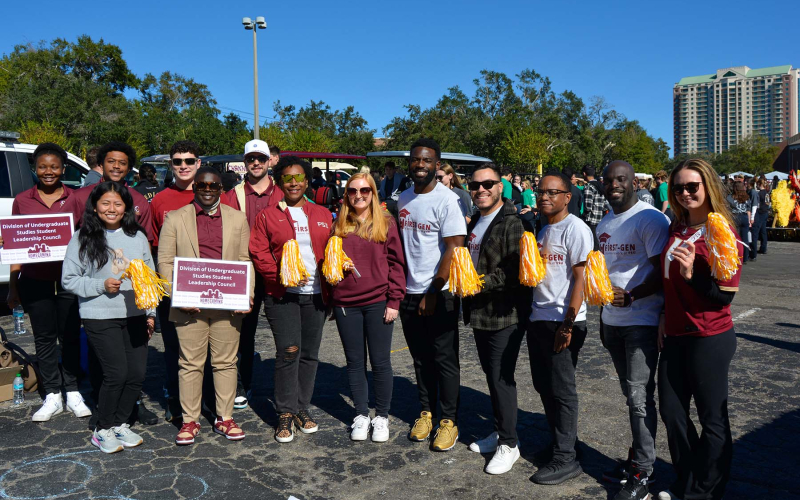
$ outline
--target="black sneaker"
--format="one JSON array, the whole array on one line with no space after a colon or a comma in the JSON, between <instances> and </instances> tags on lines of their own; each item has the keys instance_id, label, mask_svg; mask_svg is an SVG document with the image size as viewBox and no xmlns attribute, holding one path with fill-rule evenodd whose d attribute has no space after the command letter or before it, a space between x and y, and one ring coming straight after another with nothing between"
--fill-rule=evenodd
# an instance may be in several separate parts
<instances>
[{"instance_id":1,"label":"black sneaker","mask_svg":"<svg viewBox=\"0 0 800 500\"><path fill-rule=\"evenodd\" d=\"M602 477L604 481L616 484L625 484L625 483L629 476L629 472L631 467L631 463L633 452L632 448L629 448L627 459L618 461L614 469L603 472Z\"/></svg>"},{"instance_id":2,"label":"black sneaker","mask_svg":"<svg viewBox=\"0 0 800 500\"><path fill-rule=\"evenodd\" d=\"M627 480L623 488L614 498L614 500L649 500L650 498L648 483L651 481L644 473L640 472L630 476Z\"/></svg>"},{"instance_id":3,"label":"black sneaker","mask_svg":"<svg viewBox=\"0 0 800 500\"><path fill-rule=\"evenodd\" d=\"M165 411L165 420L169 422L173 422L182 420L183 416L182 408L179 399L176 397L170 397L167 403L167 407Z\"/></svg>"},{"instance_id":4,"label":"black sneaker","mask_svg":"<svg viewBox=\"0 0 800 500\"><path fill-rule=\"evenodd\" d=\"M578 476L583 472L578 460L573 460L569 462L564 462L554 458L550 463L540 468L530 479L537 484L550 485L556 485Z\"/></svg>"},{"instance_id":5,"label":"black sneaker","mask_svg":"<svg viewBox=\"0 0 800 500\"><path fill-rule=\"evenodd\" d=\"M249 403L248 400L247 393L244 389L242 385L238 385L237 388L236 396L234 400L234 406L233 404L234 409L242 409L247 408Z\"/></svg>"},{"instance_id":6,"label":"black sneaker","mask_svg":"<svg viewBox=\"0 0 800 500\"><path fill-rule=\"evenodd\" d=\"M158 424L158 418L156 414L148 409L140 398L136 405L134 410L137 414L137 418L139 423L146 426Z\"/></svg>"}]
</instances>

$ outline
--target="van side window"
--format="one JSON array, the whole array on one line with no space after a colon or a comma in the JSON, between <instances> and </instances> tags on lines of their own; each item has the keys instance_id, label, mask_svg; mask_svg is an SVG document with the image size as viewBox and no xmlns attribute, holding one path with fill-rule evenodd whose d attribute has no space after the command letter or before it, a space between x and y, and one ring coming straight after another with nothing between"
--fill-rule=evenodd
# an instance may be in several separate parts
<instances>
[{"instance_id":1,"label":"van side window","mask_svg":"<svg viewBox=\"0 0 800 500\"><path fill-rule=\"evenodd\" d=\"M5 152L0 152L0 197L10 197L12 196L10 179L7 161Z\"/></svg>"}]
</instances>

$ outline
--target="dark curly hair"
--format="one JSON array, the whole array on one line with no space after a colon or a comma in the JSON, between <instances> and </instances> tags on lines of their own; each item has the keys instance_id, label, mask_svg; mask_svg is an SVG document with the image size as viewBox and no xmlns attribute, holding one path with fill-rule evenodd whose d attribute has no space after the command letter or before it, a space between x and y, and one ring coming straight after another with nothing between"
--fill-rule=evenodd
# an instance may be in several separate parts
<instances>
[{"instance_id":1,"label":"dark curly hair","mask_svg":"<svg viewBox=\"0 0 800 500\"><path fill-rule=\"evenodd\" d=\"M129 170L133 168L136 162L136 154L133 148L128 144L118 141L112 141L100 147L97 154L96 163L98 165L103 165L106 155L113 151L118 151L124 153L128 158L128 166Z\"/></svg>"},{"instance_id":2,"label":"dark curly hair","mask_svg":"<svg viewBox=\"0 0 800 500\"><path fill-rule=\"evenodd\" d=\"M555 177L561 180L565 191L570 192L572 185L571 177L564 173L557 170L549 170L541 177L541 181L543 181L545 177ZM565 167L565 169L569 167Z\"/></svg>"},{"instance_id":3,"label":"dark curly hair","mask_svg":"<svg viewBox=\"0 0 800 500\"><path fill-rule=\"evenodd\" d=\"M172 158L175 154L182 153L190 153L197 157L199 156L199 149L198 145L194 142L189 140L181 140L173 144L171 148L169 154Z\"/></svg>"},{"instance_id":4,"label":"dark curly hair","mask_svg":"<svg viewBox=\"0 0 800 500\"><path fill-rule=\"evenodd\" d=\"M441 150L439 144L434 140L430 138L426 138L422 137L417 140L413 143L409 149L409 152L413 152L414 149L418 147L428 148L434 150L436 154L436 159L439 160L441 159Z\"/></svg>"},{"instance_id":5,"label":"dark curly hair","mask_svg":"<svg viewBox=\"0 0 800 500\"><path fill-rule=\"evenodd\" d=\"M306 180L310 183L312 176L312 167L310 163L296 156L282 156L279 161L273 169L272 175L276 185L280 187L283 185L282 178L282 174L285 169L295 165L298 165L302 167L306 176Z\"/></svg>"},{"instance_id":6,"label":"dark curly hair","mask_svg":"<svg viewBox=\"0 0 800 500\"><path fill-rule=\"evenodd\" d=\"M68 156L65 150L60 146L54 143L49 142L45 142L38 145L33 154L33 160L35 164L39 157L48 154L54 155L58 157L62 160L62 164L66 164Z\"/></svg>"},{"instance_id":7,"label":"dark curly hair","mask_svg":"<svg viewBox=\"0 0 800 500\"><path fill-rule=\"evenodd\" d=\"M100 269L107 263L111 252L106 239L106 226L95 211L96 206L101 197L108 192L117 192L125 205L125 211L121 223L121 228L126 235L133 237L138 231L145 232L136 219L133 200L128 189L122 184L111 181L105 181L96 185L87 200L82 220L82 226L79 232L80 251L79 256L80 260L95 265L95 269Z\"/></svg>"}]
</instances>

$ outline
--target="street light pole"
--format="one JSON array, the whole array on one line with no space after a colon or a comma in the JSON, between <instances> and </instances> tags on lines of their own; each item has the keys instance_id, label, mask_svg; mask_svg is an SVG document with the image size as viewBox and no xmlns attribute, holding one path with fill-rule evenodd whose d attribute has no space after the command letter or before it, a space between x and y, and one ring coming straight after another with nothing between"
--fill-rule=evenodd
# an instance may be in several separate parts
<instances>
[{"instance_id":1,"label":"street light pole","mask_svg":"<svg viewBox=\"0 0 800 500\"><path fill-rule=\"evenodd\" d=\"M254 122L254 139L259 139L259 112L258 107L259 103L258 90L258 77L257 54L257 29L265 29L267 25L263 16L257 16L254 22L250 17L245 17L241 20L243 25L246 30L253 30L253 56L254 78L254 113L255 117Z\"/></svg>"}]
</instances>

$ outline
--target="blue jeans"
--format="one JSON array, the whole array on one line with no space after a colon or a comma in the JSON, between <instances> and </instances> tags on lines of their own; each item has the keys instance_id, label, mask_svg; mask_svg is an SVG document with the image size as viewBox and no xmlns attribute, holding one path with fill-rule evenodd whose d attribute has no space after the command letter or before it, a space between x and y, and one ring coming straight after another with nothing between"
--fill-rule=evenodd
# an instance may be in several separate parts
<instances>
[{"instance_id":1,"label":"blue jeans","mask_svg":"<svg viewBox=\"0 0 800 500\"><path fill-rule=\"evenodd\" d=\"M750 251L750 258L753 259L757 258L756 252L761 253L766 253L767 249L767 225L768 213L761 214L757 213L755 219L755 221L751 229L752 239ZM760 248L756 249L756 245L760 239Z\"/></svg>"},{"instance_id":2,"label":"blue jeans","mask_svg":"<svg viewBox=\"0 0 800 500\"><path fill-rule=\"evenodd\" d=\"M656 456L655 445L657 426L657 415L654 396L656 386L655 379L659 355L657 345L657 326L612 326L604 323L603 328L604 345L609 352L615 367L623 394L627 400L633 445L632 464L639 470L651 475Z\"/></svg>"}]
</instances>

